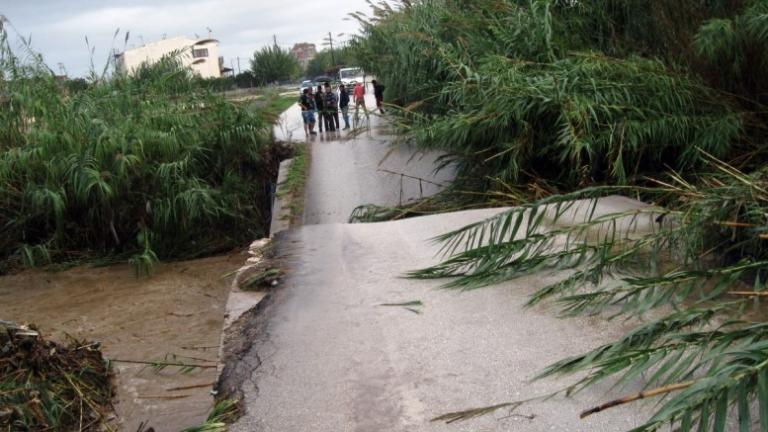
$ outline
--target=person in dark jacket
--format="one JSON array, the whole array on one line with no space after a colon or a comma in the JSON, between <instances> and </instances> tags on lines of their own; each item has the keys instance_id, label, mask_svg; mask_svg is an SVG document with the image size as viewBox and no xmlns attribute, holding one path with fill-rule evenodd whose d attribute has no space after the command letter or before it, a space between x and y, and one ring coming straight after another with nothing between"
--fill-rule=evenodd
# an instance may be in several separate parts
<instances>
[{"instance_id":1,"label":"person in dark jacket","mask_svg":"<svg viewBox=\"0 0 768 432\"><path fill-rule=\"evenodd\" d=\"M379 109L382 114L384 113L382 105L383 105L383 95L385 88L385 86L377 82L377 80L372 80L371 82L374 88L374 94L376 101L377 108Z\"/></svg>"},{"instance_id":2,"label":"person in dark jacket","mask_svg":"<svg viewBox=\"0 0 768 432\"><path fill-rule=\"evenodd\" d=\"M325 86L324 103L327 121L326 128L327 131L335 132L336 130L340 129L339 125L338 106L338 98L334 92L330 84L326 82Z\"/></svg>"},{"instance_id":3,"label":"person in dark jacket","mask_svg":"<svg viewBox=\"0 0 768 432\"><path fill-rule=\"evenodd\" d=\"M317 135L314 131L315 121L315 106L314 97L312 96L310 88L305 88L299 100L299 103L301 107L304 126L305 134L310 135Z\"/></svg>"},{"instance_id":4,"label":"person in dark jacket","mask_svg":"<svg viewBox=\"0 0 768 432\"><path fill-rule=\"evenodd\" d=\"M348 130L350 128L349 123L349 116L348 114L350 98L349 94L345 86L343 84L339 86L339 105L345 125L344 130Z\"/></svg>"},{"instance_id":5,"label":"person in dark jacket","mask_svg":"<svg viewBox=\"0 0 768 432\"><path fill-rule=\"evenodd\" d=\"M315 99L316 111L318 115L318 122L319 132L323 134L323 126L325 121L324 108L324 103L323 90L321 85L317 85L317 91L315 94Z\"/></svg>"}]
</instances>

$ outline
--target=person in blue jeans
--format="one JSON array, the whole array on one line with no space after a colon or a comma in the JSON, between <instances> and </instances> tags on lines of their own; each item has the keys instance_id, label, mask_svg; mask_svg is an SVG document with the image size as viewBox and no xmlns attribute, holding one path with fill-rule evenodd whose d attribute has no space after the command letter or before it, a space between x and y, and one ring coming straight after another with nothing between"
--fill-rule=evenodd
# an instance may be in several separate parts
<instances>
[{"instance_id":1,"label":"person in blue jeans","mask_svg":"<svg viewBox=\"0 0 768 432\"><path fill-rule=\"evenodd\" d=\"M315 121L315 104L314 99L308 88L303 90L303 94L300 96L299 103L301 107L304 126L305 134L310 135L314 135L318 134L314 131Z\"/></svg>"},{"instance_id":2,"label":"person in blue jeans","mask_svg":"<svg viewBox=\"0 0 768 432\"><path fill-rule=\"evenodd\" d=\"M339 105L345 125L343 129L347 131L350 127L349 122L349 116L348 112L350 99L349 94L345 86L343 84L339 86Z\"/></svg>"}]
</instances>

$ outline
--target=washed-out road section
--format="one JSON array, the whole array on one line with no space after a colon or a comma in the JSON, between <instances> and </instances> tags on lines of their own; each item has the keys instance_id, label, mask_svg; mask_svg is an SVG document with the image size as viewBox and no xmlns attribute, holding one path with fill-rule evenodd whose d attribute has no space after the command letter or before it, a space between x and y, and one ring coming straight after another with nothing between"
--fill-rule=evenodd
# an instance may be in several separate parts
<instances>
[{"instance_id":1,"label":"washed-out road section","mask_svg":"<svg viewBox=\"0 0 768 432\"><path fill-rule=\"evenodd\" d=\"M523 308L529 294L555 279L556 275L529 276L487 288L464 292L440 289L441 281L403 279L404 272L437 263L438 246L429 241L432 237L496 214L500 209L475 210L372 224L345 224L349 210L362 203L396 204L401 198L399 185L382 177L380 158L388 153L386 128L371 127L370 135L338 139L309 139L313 164L308 183L304 226L290 230L278 242L279 253L287 258L288 276L274 295L274 304L265 312L267 323L245 360L259 365L244 386L246 414L232 427L232 431L345 431L366 432L389 431L621 431L640 425L649 411L636 405L621 407L579 421L579 412L616 395L605 386L596 386L572 398L556 398L450 425L429 420L446 412L545 395L566 385L568 380L530 381L545 365L604 343L626 332L625 325L596 318L560 319L548 307ZM408 168L413 151L401 146L391 168L415 177L431 178L433 155ZM620 210L635 203L619 197L605 201L603 211ZM422 301L421 313L381 304L415 301ZM447 179L433 178L437 184Z\"/></svg>"}]
</instances>

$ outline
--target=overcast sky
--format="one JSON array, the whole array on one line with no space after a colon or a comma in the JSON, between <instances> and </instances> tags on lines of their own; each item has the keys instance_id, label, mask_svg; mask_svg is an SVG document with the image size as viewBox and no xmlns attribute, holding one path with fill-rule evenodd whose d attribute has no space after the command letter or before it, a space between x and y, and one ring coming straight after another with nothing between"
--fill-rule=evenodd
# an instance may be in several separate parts
<instances>
[{"instance_id":1,"label":"overcast sky","mask_svg":"<svg viewBox=\"0 0 768 432\"><path fill-rule=\"evenodd\" d=\"M89 71L90 57L85 41L86 36L95 50L94 62L97 69L102 69L111 47L122 50L126 30L130 32L128 48L161 39L165 36L207 36L209 27L220 42L220 49L227 65L237 67L237 57L240 57L240 68L245 70L254 51L272 42L272 37L276 34L278 45L289 48L298 42L315 42L319 49L328 32L349 34L358 32L357 22L344 20L349 12L360 11L368 12L368 7L364 0L149 0L0 0L0 15L4 15L23 36L31 36L33 49L42 53L47 64L58 73L59 63L63 63L70 77L83 76ZM113 37L118 27L121 33L113 43Z\"/></svg>"}]
</instances>

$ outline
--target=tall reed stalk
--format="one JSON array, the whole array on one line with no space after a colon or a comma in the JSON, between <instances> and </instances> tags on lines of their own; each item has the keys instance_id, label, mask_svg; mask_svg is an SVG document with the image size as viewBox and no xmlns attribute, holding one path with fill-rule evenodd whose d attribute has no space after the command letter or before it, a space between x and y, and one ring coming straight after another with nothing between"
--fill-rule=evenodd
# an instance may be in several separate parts
<instances>
[{"instance_id":1,"label":"tall reed stalk","mask_svg":"<svg viewBox=\"0 0 768 432\"><path fill-rule=\"evenodd\" d=\"M148 270L157 259L191 257L227 249L264 235L268 225L269 197L282 151L273 145L268 117L264 112L232 103L204 88L188 69L183 68L175 55L152 65L145 65L130 76L94 77L84 90L72 91L55 77L37 56L24 56L12 51L7 33L0 33L0 216L0 271L22 263L28 265L109 256L129 258L140 273Z\"/></svg>"},{"instance_id":2,"label":"tall reed stalk","mask_svg":"<svg viewBox=\"0 0 768 432\"><path fill-rule=\"evenodd\" d=\"M364 67L387 85L386 98L402 107L392 111L395 123L419 147L444 150L460 172L453 187L480 202L541 183L558 192L526 203L514 194L517 207L436 238L444 254L439 264L409 273L413 278L448 278L447 288L473 289L510 280L536 272L558 272L560 279L531 295L529 307L548 300L560 306L563 315L642 316L653 310L658 317L642 323L619 339L546 367L539 376L576 375L562 395L569 395L604 381L621 384L641 380L648 388L584 410L581 418L648 397L658 401L653 415L632 432L664 430L741 431L768 430L768 335L764 304L768 274L768 179L765 149L768 77L768 0L477 0L405 0L393 4L373 3L373 17L356 14L365 34L354 43ZM600 210L600 198L618 192L665 204L616 213ZM447 414L437 419L452 422L527 403L514 401ZM355 215L377 217L378 208Z\"/></svg>"}]
</instances>

